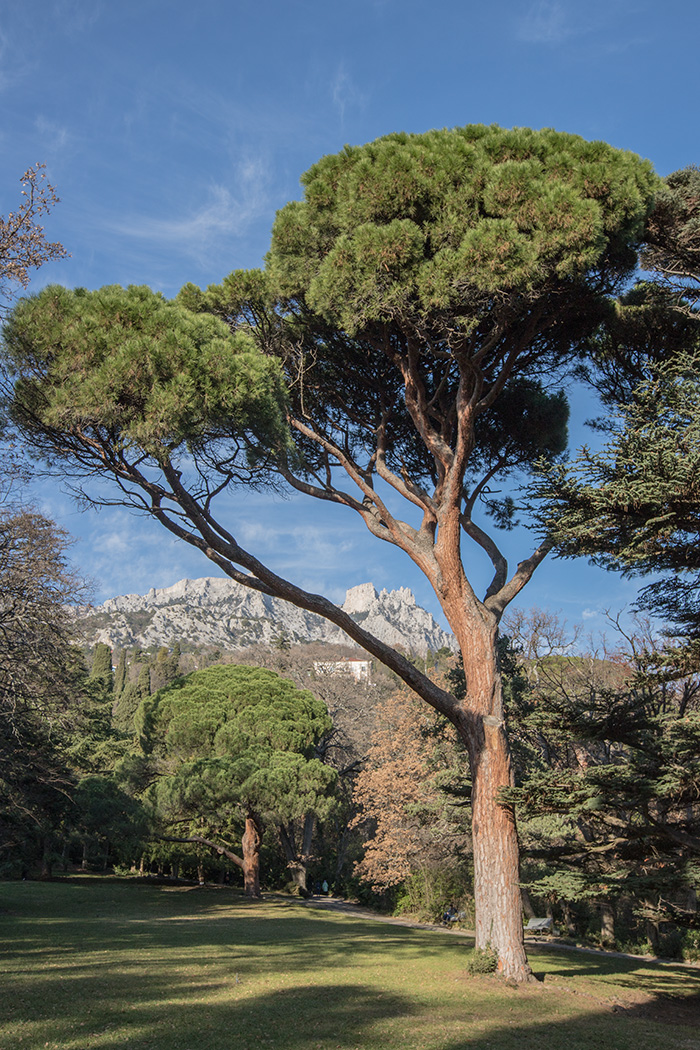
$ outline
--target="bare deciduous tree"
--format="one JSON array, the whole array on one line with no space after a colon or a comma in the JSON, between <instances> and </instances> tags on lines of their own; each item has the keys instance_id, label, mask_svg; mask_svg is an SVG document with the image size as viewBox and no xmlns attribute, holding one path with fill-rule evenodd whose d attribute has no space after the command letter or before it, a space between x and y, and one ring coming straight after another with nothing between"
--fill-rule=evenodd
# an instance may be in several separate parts
<instances>
[{"instance_id":1,"label":"bare deciduous tree","mask_svg":"<svg viewBox=\"0 0 700 1050\"><path fill-rule=\"evenodd\" d=\"M7 217L0 216L0 298L10 299L17 287L27 288L30 278L30 270L37 269L50 260L64 258L68 254L61 243L46 241L44 229L38 220L49 212L59 200L54 187L47 181L43 164L38 164L26 170L21 179L23 200L17 210L9 213Z\"/></svg>"}]
</instances>

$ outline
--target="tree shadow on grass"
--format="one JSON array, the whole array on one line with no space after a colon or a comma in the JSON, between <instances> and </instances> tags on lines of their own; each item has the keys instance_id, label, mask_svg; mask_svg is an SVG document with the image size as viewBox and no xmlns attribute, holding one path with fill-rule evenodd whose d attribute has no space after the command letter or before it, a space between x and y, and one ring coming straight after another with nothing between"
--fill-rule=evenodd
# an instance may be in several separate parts
<instances>
[{"instance_id":1,"label":"tree shadow on grass","mask_svg":"<svg viewBox=\"0 0 700 1050\"><path fill-rule=\"evenodd\" d=\"M248 992L246 978L218 989L218 997L212 998L212 986L184 980L174 982L172 970L166 975L146 975L126 999L118 984L110 1002L96 1002L90 1007L68 995L43 1023L38 1022L25 1032L24 1047L79 1047L83 1050L340 1050L379 1050L383 1047L418 1050L604 1050L609 1047L619 1050L690 1050L698 1032L688 1017L677 1022L681 1027L667 1028L668 1020L649 1012L649 1007L621 1007L604 1003L576 1008L574 1017L557 1018L557 1004L548 1004L546 995L523 1024L521 1000L530 993L513 992L511 1012L490 1010L488 996L460 1013L431 1008L420 997L381 991L369 984L333 984L311 988L299 984L283 990Z\"/></svg>"},{"instance_id":2,"label":"tree shadow on grass","mask_svg":"<svg viewBox=\"0 0 700 1050\"><path fill-rule=\"evenodd\" d=\"M97 894L77 898L21 889L10 917L3 917L7 965L1 1009L8 1023L0 1032L0 1047L87 1050L285 1050L378 1050L385 1046L415 1050L563 1050L650 1050L694 1047L697 1030L690 1027L700 1010L698 995L687 996L688 976L682 972L653 970L640 961L556 954L537 958L538 969L550 969L545 984L513 992L499 983L464 980L464 944L447 935L308 911L291 902L248 902L217 894L124 893L104 885Z\"/></svg>"},{"instance_id":3,"label":"tree shadow on grass","mask_svg":"<svg viewBox=\"0 0 700 1050\"><path fill-rule=\"evenodd\" d=\"M552 951L549 955L532 954L530 960L535 970L546 972L550 981L573 979L592 979L601 990L608 986L633 988L638 991L669 996L695 986L700 994L700 969L678 962L668 962L662 965L651 959L647 960L623 957Z\"/></svg>"},{"instance_id":4,"label":"tree shadow on grass","mask_svg":"<svg viewBox=\"0 0 700 1050\"><path fill-rule=\"evenodd\" d=\"M235 957L244 969L269 951L279 965L301 972L334 965L341 959L344 967L362 965L366 962L397 953L410 957L428 958L442 953L447 945L454 949L455 942L446 935L427 938L424 931L401 927L385 927L361 919L311 914L297 907L241 902L225 902L213 910L211 905L199 908L200 899L187 902L186 914L149 907L130 913L122 909L112 913L108 898L90 914L81 916L73 910L64 913L15 915L4 921L3 938L6 950L27 958L33 951L51 949L60 957L82 960L108 946L113 953L141 953L182 950L187 956L193 951L207 957L225 950L227 958Z\"/></svg>"},{"instance_id":5,"label":"tree shadow on grass","mask_svg":"<svg viewBox=\"0 0 700 1050\"><path fill-rule=\"evenodd\" d=\"M332 984L321 987L296 987L251 995L245 977L220 984L195 979L174 981L171 969L166 977L155 975L142 976L135 991L133 979L124 983L116 979L111 996L87 1001L67 988L60 1000L47 991L45 1015L24 1027L23 1047L78 1046L95 1050L219 1050L256 1050L265 1047L305 1050L319 1046L339 1047L380 1046L382 1029L397 1022L403 1028L415 1007L409 997L383 992L367 984ZM0 1046L5 1047L0 1026Z\"/></svg>"}]
</instances>

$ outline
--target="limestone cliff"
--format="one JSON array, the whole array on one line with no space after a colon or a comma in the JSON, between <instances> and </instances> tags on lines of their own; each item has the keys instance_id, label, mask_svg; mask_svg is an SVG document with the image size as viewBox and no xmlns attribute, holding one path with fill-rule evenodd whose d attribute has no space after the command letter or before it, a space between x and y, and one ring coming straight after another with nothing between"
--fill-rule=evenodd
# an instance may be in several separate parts
<instances>
[{"instance_id":1,"label":"limestone cliff","mask_svg":"<svg viewBox=\"0 0 700 1050\"><path fill-rule=\"evenodd\" d=\"M103 642L114 648L139 646L145 649L180 642L183 650L213 647L234 651L256 643L270 643L283 636L291 643L313 641L344 644L349 640L339 628L325 620L281 601L244 587L226 578L204 578L196 580L182 580L168 588L150 590L147 594L119 596L83 613L80 627L88 645ZM402 647L418 656L445 646L455 649L454 639L437 624L430 613L417 605L413 593L406 588L378 593L371 582L349 589L342 608L370 632L389 644Z\"/></svg>"}]
</instances>

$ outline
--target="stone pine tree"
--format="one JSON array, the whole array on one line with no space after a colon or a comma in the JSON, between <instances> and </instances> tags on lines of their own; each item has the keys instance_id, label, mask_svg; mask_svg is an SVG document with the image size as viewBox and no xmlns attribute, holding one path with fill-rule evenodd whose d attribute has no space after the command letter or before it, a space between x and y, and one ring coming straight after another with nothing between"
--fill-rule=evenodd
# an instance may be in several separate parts
<instances>
[{"instance_id":1,"label":"stone pine tree","mask_svg":"<svg viewBox=\"0 0 700 1050\"><path fill-rule=\"evenodd\" d=\"M643 267L652 273L655 283L671 294L675 307L693 319L697 319L697 312L700 301L700 169L694 165L670 174L664 181L646 227L642 260Z\"/></svg>"},{"instance_id":2,"label":"stone pine tree","mask_svg":"<svg viewBox=\"0 0 700 1050\"><path fill-rule=\"evenodd\" d=\"M278 214L266 273L236 274L205 294L189 286L174 304L143 289L88 291L50 288L17 308L5 336L5 364L13 380L12 414L37 455L45 455L81 480L96 472L115 475L122 501L152 515L174 534L200 549L234 580L328 617L454 724L468 751L471 769L477 944L497 949L501 973L520 981L530 976L523 946L516 829L512 809L498 798L512 778L496 655L499 619L551 548L547 538L512 571L479 510L491 511L498 525L512 520L514 504L493 494L506 477L523 473L540 457L555 458L565 446L566 401L550 384L607 311L636 265L635 249L658 182L649 165L631 154L554 131L472 126L418 136L394 135L323 159L303 177L304 197ZM372 536L401 548L429 579L461 647L467 679L467 697L459 701L331 603L279 577L235 540L235 523L216 519L216 497L227 485L269 478L315 498L345 506L360 516ZM494 575L483 596L470 581L473 559L489 561Z\"/></svg>"},{"instance_id":3,"label":"stone pine tree","mask_svg":"<svg viewBox=\"0 0 700 1050\"><path fill-rule=\"evenodd\" d=\"M268 670L240 665L208 667L178 680L143 704L137 717L143 744L157 778L152 793L165 838L205 845L234 862L243 872L245 894L255 897L260 895L260 848L266 820L280 828L296 818L327 812L337 773L314 757L315 745L333 727L324 704L307 691L299 690L289 681ZM243 828L240 855L231 848L231 841Z\"/></svg>"}]
</instances>

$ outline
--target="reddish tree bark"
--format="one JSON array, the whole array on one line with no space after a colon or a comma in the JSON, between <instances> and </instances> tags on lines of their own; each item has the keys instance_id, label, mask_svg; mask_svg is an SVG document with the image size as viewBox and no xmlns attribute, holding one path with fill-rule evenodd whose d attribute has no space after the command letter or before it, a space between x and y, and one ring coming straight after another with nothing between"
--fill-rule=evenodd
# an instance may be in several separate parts
<instances>
[{"instance_id":1,"label":"reddish tree bark","mask_svg":"<svg viewBox=\"0 0 700 1050\"><path fill-rule=\"evenodd\" d=\"M519 882L519 847L514 809L499 800L501 789L515 785L511 757L505 728L501 681L496 660L497 620L487 615L480 622L461 625L456 633L461 646L468 696L459 706L458 717L454 720L468 753L472 783L472 837L476 923L476 948L494 948L499 956L498 969L504 976L521 980L530 980L531 974L523 941L522 900Z\"/></svg>"},{"instance_id":2,"label":"reddish tree bark","mask_svg":"<svg viewBox=\"0 0 700 1050\"><path fill-rule=\"evenodd\" d=\"M251 898L257 898L261 896L260 887L260 847L262 840L262 830L260 821L256 814L249 813L245 822L245 828L242 840L242 856L238 855L228 848L210 839L200 836L188 836L184 837L168 836L159 836L164 841L202 844L209 847L221 856L225 856L242 870L244 881L244 893Z\"/></svg>"},{"instance_id":3,"label":"reddish tree bark","mask_svg":"<svg viewBox=\"0 0 700 1050\"><path fill-rule=\"evenodd\" d=\"M244 834L242 838L242 846L243 856L241 866L244 878L244 891L247 896L255 898L260 897L260 847L262 839L261 830L255 815L249 814L246 818Z\"/></svg>"}]
</instances>

